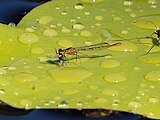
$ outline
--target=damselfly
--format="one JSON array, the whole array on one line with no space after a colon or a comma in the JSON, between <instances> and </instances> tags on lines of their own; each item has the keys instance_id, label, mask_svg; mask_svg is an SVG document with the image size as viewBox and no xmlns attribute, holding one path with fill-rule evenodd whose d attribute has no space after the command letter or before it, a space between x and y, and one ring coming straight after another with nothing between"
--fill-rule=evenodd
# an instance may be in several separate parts
<instances>
[{"instance_id":1,"label":"damselfly","mask_svg":"<svg viewBox=\"0 0 160 120\"><path fill-rule=\"evenodd\" d=\"M112 44L106 43L108 42L102 42L104 43L100 43L88 46L76 47L70 47L65 49L61 49L60 47L60 49L56 49L56 53L59 60L59 61L63 63L63 62L66 58L67 53L69 55L76 55L76 60L78 56L78 52L81 51L97 50L99 49L108 48L115 46L118 46L122 44L119 42Z\"/></svg>"}]
</instances>

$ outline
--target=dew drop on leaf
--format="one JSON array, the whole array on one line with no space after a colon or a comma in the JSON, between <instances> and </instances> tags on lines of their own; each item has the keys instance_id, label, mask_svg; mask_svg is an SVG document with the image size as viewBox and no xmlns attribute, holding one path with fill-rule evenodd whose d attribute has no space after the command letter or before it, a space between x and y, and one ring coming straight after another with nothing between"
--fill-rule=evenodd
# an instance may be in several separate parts
<instances>
[{"instance_id":1,"label":"dew drop on leaf","mask_svg":"<svg viewBox=\"0 0 160 120\"><path fill-rule=\"evenodd\" d=\"M77 23L73 25L73 29L78 30L80 30L84 29L84 25L80 23Z\"/></svg>"},{"instance_id":2,"label":"dew drop on leaf","mask_svg":"<svg viewBox=\"0 0 160 120\"><path fill-rule=\"evenodd\" d=\"M74 46L73 45L73 44L70 40L64 39L60 39L62 40L58 40L57 44L61 46L62 47L66 47L66 48Z\"/></svg>"},{"instance_id":3,"label":"dew drop on leaf","mask_svg":"<svg viewBox=\"0 0 160 120\"><path fill-rule=\"evenodd\" d=\"M26 82L30 82L37 79L38 78L32 75L33 74L23 73L18 73L14 75L14 79L18 81L23 83Z\"/></svg>"},{"instance_id":4,"label":"dew drop on leaf","mask_svg":"<svg viewBox=\"0 0 160 120\"><path fill-rule=\"evenodd\" d=\"M19 42L25 44L32 44L38 42L39 42L39 37L36 35L32 33L25 33L19 36Z\"/></svg>"},{"instance_id":5,"label":"dew drop on leaf","mask_svg":"<svg viewBox=\"0 0 160 120\"><path fill-rule=\"evenodd\" d=\"M53 18L50 16L42 16L39 20L38 22L41 24L45 25L46 24L51 23L49 22L53 21Z\"/></svg>"},{"instance_id":6,"label":"dew drop on leaf","mask_svg":"<svg viewBox=\"0 0 160 120\"><path fill-rule=\"evenodd\" d=\"M43 31L43 35L50 37L52 37L58 35L57 31L53 29L48 29L50 28L47 29Z\"/></svg>"},{"instance_id":7,"label":"dew drop on leaf","mask_svg":"<svg viewBox=\"0 0 160 120\"><path fill-rule=\"evenodd\" d=\"M102 92L103 95L112 96L113 96L113 97L118 95L119 94L117 90L111 89L104 89Z\"/></svg>"},{"instance_id":8,"label":"dew drop on leaf","mask_svg":"<svg viewBox=\"0 0 160 120\"><path fill-rule=\"evenodd\" d=\"M156 98L152 97L153 98L149 98L149 102L155 104L159 102L160 101Z\"/></svg>"},{"instance_id":9,"label":"dew drop on leaf","mask_svg":"<svg viewBox=\"0 0 160 120\"><path fill-rule=\"evenodd\" d=\"M83 68L73 67L65 67L63 68L57 68L48 70L48 72L51 78L55 81L59 83L73 83L80 82L91 76L92 76L92 72L89 71Z\"/></svg>"},{"instance_id":10,"label":"dew drop on leaf","mask_svg":"<svg viewBox=\"0 0 160 120\"><path fill-rule=\"evenodd\" d=\"M34 54L41 54L45 51L40 47L34 47L31 49L31 53Z\"/></svg>"},{"instance_id":11,"label":"dew drop on leaf","mask_svg":"<svg viewBox=\"0 0 160 120\"><path fill-rule=\"evenodd\" d=\"M32 102L26 99L22 99L21 101L20 99L20 106L21 104L24 108L25 109L29 109L32 104Z\"/></svg>"},{"instance_id":12,"label":"dew drop on leaf","mask_svg":"<svg viewBox=\"0 0 160 120\"><path fill-rule=\"evenodd\" d=\"M160 82L160 71L152 71L150 72L145 75L145 79L148 81L156 82Z\"/></svg>"},{"instance_id":13,"label":"dew drop on leaf","mask_svg":"<svg viewBox=\"0 0 160 120\"><path fill-rule=\"evenodd\" d=\"M119 66L120 64L120 62L116 60L105 60L101 62L101 67L106 68L114 68Z\"/></svg>"},{"instance_id":14,"label":"dew drop on leaf","mask_svg":"<svg viewBox=\"0 0 160 120\"><path fill-rule=\"evenodd\" d=\"M73 7L77 10L83 10L84 8L83 4L82 3L78 3Z\"/></svg>"},{"instance_id":15,"label":"dew drop on leaf","mask_svg":"<svg viewBox=\"0 0 160 120\"><path fill-rule=\"evenodd\" d=\"M128 103L128 106L131 108L135 108L133 109L140 108L142 107L142 104L136 101L132 101Z\"/></svg>"},{"instance_id":16,"label":"dew drop on leaf","mask_svg":"<svg viewBox=\"0 0 160 120\"><path fill-rule=\"evenodd\" d=\"M92 33L90 31L86 30L82 30L80 33L81 36L88 37L92 35Z\"/></svg>"},{"instance_id":17,"label":"dew drop on leaf","mask_svg":"<svg viewBox=\"0 0 160 120\"><path fill-rule=\"evenodd\" d=\"M106 81L112 83L117 83L122 82L127 80L127 77L119 73L111 73L107 75L104 77L105 82Z\"/></svg>"}]
</instances>

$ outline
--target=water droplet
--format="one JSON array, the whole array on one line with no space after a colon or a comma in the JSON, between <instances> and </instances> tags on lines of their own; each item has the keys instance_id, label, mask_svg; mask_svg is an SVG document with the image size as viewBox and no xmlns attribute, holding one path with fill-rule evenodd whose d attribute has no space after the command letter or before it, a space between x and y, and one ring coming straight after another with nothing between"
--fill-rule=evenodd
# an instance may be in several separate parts
<instances>
[{"instance_id":1,"label":"water droplet","mask_svg":"<svg viewBox=\"0 0 160 120\"><path fill-rule=\"evenodd\" d=\"M95 16L95 20L96 20L100 21L104 19L103 16Z\"/></svg>"},{"instance_id":2,"label":"water droplet","mask_svg":"<svg viewBox=\"0 0 160 120\"><path fill-rule=\"evenodd\" d=\"M123 30L122 29L121 34L128 34L128 31L127 30Z\"/></svg>"},{"instance_id":3,"label":"water droplet","mask_svg":"<svg viewBox=\"0 0 160 120\"><path fill-rule=\"evenodd\" d=\"M29 82L33 81L37 79L38 78L30 74L26 73L19 73L14 75L14 79L18 81L23 83L24 82Z\"/></svg>"},{"instance_id":4,"label":"water droplet","mask_svg":"<svg viewBox=\"0 0 160 120\"><path fill-rule=\"evenodd\" d=\"M58 26L54 25L50 25L50 28L56 28Z\"/></svg>"},{"instance_id":5,"label":"water droplet","mask_svg":"<svg viewBox=\"0 0 160 120\"><path fill-rule=\"evenodd\" d=\"M15 60L15 57L11 57L10 60L13 60L11 61Z\"/></svg>"},{"instance_id":6,"label":"water droplet","mask_svg":"<svg viewBox=\"0 0 160 120\"><path fill-rule=\"evenodd\" d=\"M152 23L154 23L158 28L160 25L160 21L159 23L160 19L160 15L147 15L149 16L145 16L139 17L133 21L133 23L136 27L137 26L141 28L154 29L155 30L156 29L154 25ZM147 22L149 23L146 22L149 21L153 22L151 23Z\"/></svg>"},{"instance_id":7,"label":"water droplet","mask_svg":"<svg viewBox=\"0 0 160 120\"><path fill-rule=\"evenodd\" d=\"M153 8L157 8L157 5L152 5L149 7Z\"/></svg>"},{"instance_id":8,"label":"water droplet","mask_svg":"<svg viewBox=\"0 0 160 120\"><path fill-rule=\"evenodd\" d=\"M97 98L93 101L96 103L106 103L108 101L104 98Z\"/></svg>"},{"instance_id":9,"label":"water droplet","mask_svg":"<svg viewBox=\"0 0 160 120\"><path fill-rule=\"evenodd\" d=\"M103 62L102 60L101 67L108 68L114 68L119 66L120 64L120 62L116 60L104 60Z\"/></svg>"},{"instance_id":10,"label":"water droplet","mask_svg":"<svg viewBox=\"0 0 160 120\"><path fill-rule=\"evenodd\" d=\"M34 47L31 49L31 53L36 54L41 54L45 51L40 47Z\"/></svg>"},{"instance_id":11,"label":"water droplet","mask_svg":"<svg viewBox=\"0 0 160 120\"><path fill-rule=\"evenodd\" d=\"M5 90L4 89L0 89L0 95L4 95L5 94Z\"/></svg>"},{"instance_id":12,"label":"water droplet","mask_svg":"<svg viewBox=\"0 0 160 120\"><path fill-rule=\"evenodd\" d=\"M44 25L49 23L54 20L53 19L51 16L50 16L43 16L39 19L39 23Z\"/></svg>"},{"instance_id":13,"label":"water droplet","mask_svg":"<svg viewBox=\"0 0 160 120\"><path fill-rule=\"evenodd\" d=\"M132 10L129 8L125 8L126 13L127 12L131 12Z\"/></svg>"},{"instance_id":14,"label":"water droplet","mask_svg":"<svg viewBox=\"0 0 160 120\"><path fill-rule=\"evenodd\" d=\"M61 8L58 6L55 7L57 11L58 10Z\"/></svg>"},{"instance_id":15,"label":"water droplet","mask_svg":"<svg viewBox=\"0 0 160 120\"><path fill-rule=\"evenodd\" d=\"M140 56L138 59L143 62L148 63L150 63L155 64L160 63L160 55L158 54L148 54L144 56Z\"/></svg>"},{"instance_id":16,"label":"water droplet","mask_svg":"<svg viewBox=\"0 0 160 120\"><path fill-rule=\"evenodd\" d=\"M128 41L124 42L120 42L123 43L119 46L114 46L107 49L114 51L118 51L131 52L139 50L138 49L136 45L130 42L126 42Z\"/></svg>"},{"instance_id":17,"label":"water droplet","mask_svg":"<svg viewBox=\"0 0 160 120\"><path fill-rule=\"evenodd\" d=\"M85 41L85 44L88 45L88 46L94 44L90 41Z\"/></svg>"},{"instance_id":18,"label":"water droplet","mask_svg":"<svg viewBox=\"0 0 160 120\"><path fill-rule=\"evenodd\" d=\"M106 81L112 83L117 83L122 82L127 80L127 77L119 73L111 73L107 75L104 77L105 82Z\"/></svg>"},{"instance_id":19,"label":"water droplet","mask_svg":"<svg viewBox=\"0 0 160 120\"><path fill-rule=\"evenodd\" d=\"M139 96L134 97L138 100L140 100L142 98Z\"/></svg>"},{"instance_id":20,"label":"water droplet","mask_svg":"<svg viewBox=\"0 0 160 120\"><path fill-rule=\"evenodd\" d=\"M32 28L26 28L25 30L28 32L33 32L36 31Z\"/></svg>"},{"instance_id":21,"label":"water droplet","mask_svg":"<svg viewBox=\"0 0 160 120\"><path fill-rule=\"evenodd\" d=\"M159 81L160 83L160 71L152 71L150 72L145 75L145 79L149 81L158 82Z\"/></svg>"},{"instance_id":22,"label":"water droplet","mask_svg":"<svg viewBox=\"0 0 160 120\"><path fill-rule=\"evenodd\" d=\"M49 106L51 104L49 102L45 102L44 105L45 106Z\"/></svg>"},{"instance_id":23,"label":"water droplet","mask_svg":"<svg viewBox=\"0 0 160 120\"><path fill-rule=\"evenodd\" d=\"M146 87L146 84L142 83L139 85L139 87L144 88Z\"/></svg>"},{"instance_id":24,"label":"water droplet","mask_svg":"<svg viewBox=\"0 0 160 120\"><path fill-rule=\"evenodd\" d=\"M15 71L13 70L17 70L17 68L15 67L8 67L8 70Z\"/></svg>"},{"instance_id":25,"label":"water droplet","mask_svg":"<svg viewBox=\"0 0 160 120\"><path fill-rule=\"evenodd\" d=\"M155 86L154 85L150 85L150 89L155 89Z\"/></svg>"},{"instance_id":26,"label":"water droplet","mask_svg":"<svg viewBox=\"0 0 160 120\"><path fill-rule=\"evenodd\" d=\"M25 33L19 36L19 41L24 44L31 44L35 43L39 41L39 37L36 35L32 33Z\"/></svg>"},{"instance_id":27,"label":"water droplet","mask_svg":"<svg viewBox=\"0 0 160 120\"><path fill-rule=\"evenodd\" d=\"M149 102L153 104L155 104L159 102L159 100L158 99L153 97L154 98L149 98Z\"/></svg>"},{"instance_id":28,"label":"water droplet","mask_svg":"<svg viewBox=\"0 0 160 120\"><path fill-rule=\"evenodd\" d=\"M58 33L53 29L48 29L50 28L47 29L43 31L43 35L50 37L52 37L58 35Z\"/></svg>"},{"instance_id":29,"label":"water droplet","mask_svg":"<svg viewBox=\"0 0 160 120\"><path fill-rule=\"evenodd\" d=\"M49 101L50 104L54 104L57 103L53 100Z\"/></svg>"},{"instance_id":30,"label":"water droplet","mask_svg":"<svg viewBox=\"0 0 160 120\"><path fill-rule=\"evenodd\" d=\"M56 96L55 95L54 100L60 100L62 98L58 96Z\"/></svg>"},{"instance_id":31,"label":"water droplet","mask_svg":"<svg viewBox=\"0 0 160 120\"><path fill-rule=\"evenodd\" d=\"M5 69L1 68L0 69L0 75L6 74L7 72Z\"/></svg>"},{"instance_id":32,"label":"water droplet","mask_svg":"<svg viewBox=\"0 0 160 120\"><path fill-rule=\"evenodd\" d=\"M90 15L90 12L84 12L84 15L88 15L86 16Z\"/></svg>"},{"instance_id":33,"label":"water droplet","mask_svg":"<svg viewBox=\"0 0 160 120\"><path fill-rule=\"evenodd\" d=\"M31 29L32 27L35 31L37 28L36 26L31 26Z\"/></svg>"},{"instance_id":34,"label":"water droplet","mask_svg":"<svg viewBox=\"0 0 160 120\"><path fill-rule=\"evenodd\" d=\"M120 102L120 100L118 99L114 99L112 105L115 107L119 106Z\"/></svg>"},{"instance_id":35,"label":"water droplet","mask_svg":"<svg viewBox=\"0 0 160 120\"><path fill-rule=\"evenodd\" d=\"M8 24L8 26L13 27L17 26L16 25L16 24L12 22Z\"/></svg>"},{"instance_id":36,"label":"water droplet","mask_svg":"<svg viewBox=\"0 0 160 120\"><path fill-rule=\"evenodd\" d=\"M84 25L80 23L77 23L73 25L73 29L78 30L80 30L84 29Z\"/></svg>"},{"instance_id":37,"label":"water droplet","mask_svg":"<svg viewBox=\"0 0 160 120\"><path fill-rule=\"evenodd\" d=\"M92 33L91 32L86 30L82 30L80 33L81 36L88 37L92 35Z\"/></svg>"},{"instance_id":38,"label":"water droplet","mask_svg":"<svg viewBox=\"0 0 160 120\"><path fill-rule=\"evenodd\" d=\"M136 17L136 14L134 13L130 13L131 18L132 17Z\"/></svg>"},{"instance_id":39,"label":"water droplet","mask_svg":"<svg viewBox=\"0 0 160 120\"><path fill-rule=\"evenodd\" d=\"M61 68L57 68L48 70L48 72L52 79L56 81L56 82L63 83L73 83L80 82L91 76L92 74L91 72L83 68L73 67L63 67Z\"/></svg>"},{"instance_id":40,"label":"water droplet","mask_svg":"<svg viewBox=\"0 0 160 120\"><path fill-rule=\"evenodd\" d=\"M128 106L132 108L136 108L135 109L143 107L142 106L142 104L138 102L134 101L130 101L132 102L129 102Z\"/></svg>"},{"instance_id":41,"label":"water droplet","mask_svg":"<svg viewBox=\"0 0 160 120\"><path fill-rule=\"evenodd\" d=\"M64 39L62 39L60 40L56 43L62 47L68 48L73 46L73 44L70 40Z\"/></svg>"},{"instance_id":42,"label":"water droplet","mask_svg":"<svg viewBox=\"0 0 160 120\"><path fill-rule=\"evenodd\" d=\"M134 70L138 71L142 68L139 67L134 67Z\"/></svg>"},{"instance_id":43,"label":"water droplet","mask_svg":"<svg viewBox=\"0 0 160 120\"><path fill-rule=\"evenodd\" d=\"M103 24L97 23L94 25L98 27L102 25Z\"/></svg>"},{"instance_id":44,"label":"water droplet","mask_svg":"<svg viewBox=\"0 0 160 120\"><path fill-rule=\"evenodd\" d=\"M64 108L68 106L68 103L65 101L61 101L59 105L58 103L58 107L60 108Z\"/></svg>"},{"instance_id":45,"label":"water droplet","mask_svg":"<svg viewBox=\"0 0 160 120\"><path fill-rule=\"evenodd\" d=\"M61 27L63 25L61 23L57 23L57 26Z\"/></svg>"},{"instance_id":46,"label":"water droplet","mask_svg":"<svg viewBox=\"0 0 160 120\"><path fill-rule=\"evenodd\" d=\"M125 1L124 0L123 5L128 6L134 5L133 4L133 2L131 1Z\"/></svg>"},{"instance_id":47,"label":"water droplet","mask_svg":"<svg viewBox=\"0 0 160 120\"><path fill-rule=\"evenodd\" d=\"M83 10L84 8L83 4L82 3L78 3L73 7L77 10Z\"/></svg>"},{"instance_id":48,"label":"water droplet","mask_svg":"<svg viewBox=\"0 0 160 120\"><path fill-rule=\"evenodd\" d=\"M121 17L115 16L113 18L114 21L121 21L123 19Z\"/></svg>"},{"instance_id":49,"label":"water droplet","mask_svg":"<svg viewBox=\"0 0 160 120\"><path fill-rule=\"evenodd\" d=\"M66 95L69 95L78 93L79 91L75 89L65 89L67 90L63 90L62 93Z\"/></svg>"},{"instance_id":50,"label":"water droplet","mask_svg":"<svg viewBox=\"0 0 160 120\"><path fill-rule=\"evenodd\" d=\"M67 15L67 11L62 11L61 15L62 14L63 15Z\"/></svg>"},{"instance_id":51,"label":"water droplet","mask_svg":"<svg viewBox=\"0 0 160 120\"><path fill-rule=\"evenodd\" d=\"M154 5L152 4L157 4L157 1L155 0L148 0L148 3Z\"/></svg>"},{"instance_id":52,"label":"water droplet","mask_svg":"<svg viewBox=\"0 0 160 120\"><path fill-rule=\"evenodd\" d=\"M80 1L88 3L97 3L105 1L103 0L80 0Z\"/></svg>"},{"instance_id":53,"label":"water droplet","mask_svg":"<svg viewBox=\"0 0 160 120\"><path fill-rule=\"evenodd\" d=\"M146 93L142 90L140 90L136 93L142 96L146 95L144 94Z\"/></svg>"},{"instance_id":54,"label":"water droplet","mask_svg":"<svg viewBox=\"0 0 160 120\"><path fill-rule=\"evenodd\" d=\"M26 99L22 99L21 101L20 99L20 106L21 104L24 108L25 109L29 109L32 104L32 102Z\"/></svg>"},{"instance_id":55,"label":"water droplet","mask_svg":"<svg viewBox=\"0 0 160 120\"><path fill-rule=\"evenodd\" d=\"M1 86L5 86L9 84L9 81L1 77L0 78L0 84Z\"/></svg>"},{"instance_id":56,"label":"water droplet","mask_svg":"<svg viewBox=\"0 0 160 120\"><path fill-rule=\"evenodd\" d=\"M72 31L70 29L64 28L61 30L61 32L66 33L70 33Z\"/></svg>"},{"instance_id":57,"label":"water droplet","mask_svg":"<svg viewBox=\"0 0 160 120\"><path fill-rule=\"evenodd\" d=\"M75 19L71 19L70 22L74 22L73 23L77 21Z\"/></svg>"},{"instance_id":58,"label":"water droplet","mask_svg":"<svg viewBox=\"0 0 160 120\"><path fill-rule=\"evenodd\" d=\"M117 90L111 89L104 89L102 92L102 94L109 96L113 96L113 97L118 95L119 94Z\"/></svg>"},{"instance_id":59,"label":"water droplet","mask_svg":"<svg viewBox=\"0 0 160 120\"><path fill-rule=\"evenodd\" d=\"M77 102L76 105L78 106L82 106L84 104L81 102Z\"/></svg>"}]
</instances>

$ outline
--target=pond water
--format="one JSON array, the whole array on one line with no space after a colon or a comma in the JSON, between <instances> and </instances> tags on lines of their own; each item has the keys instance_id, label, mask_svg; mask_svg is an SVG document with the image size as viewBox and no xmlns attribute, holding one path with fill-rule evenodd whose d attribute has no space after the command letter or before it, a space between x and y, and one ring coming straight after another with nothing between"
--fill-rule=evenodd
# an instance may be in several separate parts
<instances>
[{"instance_id":1,"label":"pond water","mask_svg":"<svg viewBox=\"0 0 160 120\"><path fill-rule=\"evenodd\" d=\"M25 114L16 115L11 113L12 114L8 114L4 113L1 109L0 114L0 119L6 120L10 119L15 120L23 120L21 119L30 120L35 118L41 120L43 120L45 117L45 120L83 120L122 120L137 120L141 119L141 116L127 113L123 113L115 115L110 115L109 117L97 118L87 118L84 116L79 112L75 114L64 112L63 110L47 109L37 109L39 110L34 110ZM22 18L24 16L31 10L35 7L42 4L44 2L37 2L29 0L1 0L0 3L0 23L8 24L11 23L17 24ZM7 112L7 109L6 110Z\"/></svg>"},{"instance_id":2,"label":"pond water","mask_svg":"<svg viewBox=\"0 0 160 120\"><path fill-rule=\"evenodd\" d=\"M23 0L0 0L0 22L6 24L13 23L17 24L20 21L23 16L27 14L30 10L39 5L43 3L39 2L34 2Z\"/></svg>"}]
</instances>

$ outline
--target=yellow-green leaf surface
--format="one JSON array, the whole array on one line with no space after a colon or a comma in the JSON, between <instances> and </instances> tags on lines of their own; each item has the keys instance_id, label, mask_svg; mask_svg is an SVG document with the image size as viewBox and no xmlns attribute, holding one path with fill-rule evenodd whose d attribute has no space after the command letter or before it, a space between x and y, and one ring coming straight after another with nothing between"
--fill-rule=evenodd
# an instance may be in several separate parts
<instances>
[{"instance_id":1,"label":"yellow-green leaf surface","mask_svg":"<svg viewBox=\"0 0 160 120\"><path fill-rule=\"evenodd\" d=\"M33 108L100 108L127 111L144 115L151 118L160 119L160 93L160 49L158 45L154 47L149 54L145 55L152 45L153 44L151 39L135 39L127 41L125 39L148 36L156 30L155 26L160 27L160 0L119 0L115 1L111 0L72 0L68 1L64 0L54 0L36 8L23 18L17 27L6 26L1 24L0 27L0 57L0 99L5 102L15 107L28 109ZM118 42L122 42L120 46L113 46L107 49L107 48L96 50L82 51L78 52L78 56L72 55L67 55L64 64L60 66L55 50L59 48L63 49L71 47L80 47L97 44L97 43L107 42L111 44ZM115 40L117 39L122 39L119 41ZM157 37L155 34L153 37Z\"/></svg>"}]
</instances>

